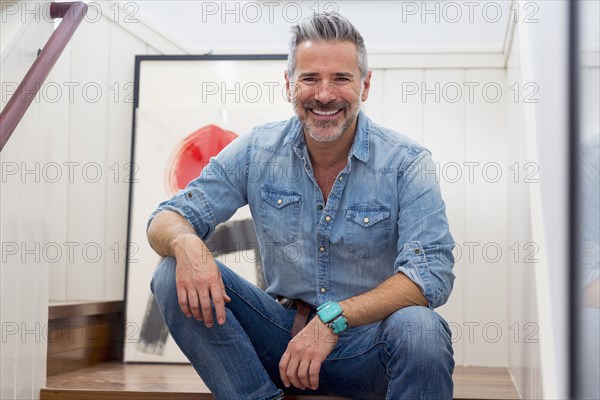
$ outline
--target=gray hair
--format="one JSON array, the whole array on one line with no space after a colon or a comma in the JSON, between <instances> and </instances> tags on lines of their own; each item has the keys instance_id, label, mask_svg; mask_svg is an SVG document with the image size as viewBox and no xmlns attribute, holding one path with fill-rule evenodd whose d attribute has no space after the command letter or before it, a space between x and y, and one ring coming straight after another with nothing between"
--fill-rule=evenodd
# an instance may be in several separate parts
<instances>
[{"instance_id":1,"label":"gray hair","mask_svg":"<svg viewBox=\"0 0 600 400\"><path fill-rule=\"evenodd\" d=\"M305 19L298 24L292 27L292 36L289 45L289 50L287 66L288 75L292 77L296 67L296 56L297 46L304 42L309 41L323 42L324 41L350 41L356 45L358 58L358 64L361 80L365 79L368 71L367 54L363 38L357 29L344 17L337 13L321 13Z\"/></svg>"}]
</instances>

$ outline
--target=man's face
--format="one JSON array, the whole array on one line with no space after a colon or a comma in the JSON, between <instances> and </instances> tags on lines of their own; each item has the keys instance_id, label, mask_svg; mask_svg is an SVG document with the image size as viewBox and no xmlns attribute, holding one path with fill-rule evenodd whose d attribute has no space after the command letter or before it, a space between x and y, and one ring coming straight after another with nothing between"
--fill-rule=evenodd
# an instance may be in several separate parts
<instances>
[{"instance_id":1,"label":"man's face","mask_svg":"<svg viewBox=\"0 0 600 400\"><path fill-rule=\"evenodd\" d=\"M317 142L333 142L343 136L353 135L356 127L356 121L361 101L366 101L370 84L370 71L365 80L361 83L356 47L353 43L346 41L338 41L316 42L308 41L302 43L297 47L296 58L296 67L293 78L286 74L286 87L288 96L293 103L295 112L304 127L305 134Z\"/></svg>"}]
</instances>

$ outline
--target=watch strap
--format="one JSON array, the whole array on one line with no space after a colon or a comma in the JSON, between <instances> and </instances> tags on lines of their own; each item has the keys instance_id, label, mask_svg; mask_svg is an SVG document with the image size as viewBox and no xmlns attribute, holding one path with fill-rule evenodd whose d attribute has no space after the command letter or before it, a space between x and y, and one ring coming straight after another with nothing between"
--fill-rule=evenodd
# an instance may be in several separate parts
<instances>
[{"instance_id":1,"label":"watch strap","mask_svg":"<svg viewBox=\"0 0 600 400\"><path fill-rule=\"evenodd\" d=\"M339 303L332 301L327 301L319 306L317 309L317 314L320 319L334 334L338 335L346 330L349 326L348 322Z\"/></svg>"}]
</instances>

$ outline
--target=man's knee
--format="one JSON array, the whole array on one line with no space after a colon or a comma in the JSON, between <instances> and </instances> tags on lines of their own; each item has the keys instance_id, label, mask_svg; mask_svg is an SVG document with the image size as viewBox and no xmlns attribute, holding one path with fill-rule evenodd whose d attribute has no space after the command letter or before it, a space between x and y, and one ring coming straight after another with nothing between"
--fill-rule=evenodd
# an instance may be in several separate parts
<instances>
[{"instance_id":1,"label":"man's knee","mask_svg":"<svg viewBox=\"0 0 600 400\"><path fill-rule=\"evenodd\" d=\"M169 256L162 259L156 269L150 284L150 289L157 299L157 301L164 301L177 300L176 273L176 258ZM219 261L215 259L215 262L219 269L224 283L227 286L232 277L235 273Z\"/></svg>"},{"instance_id":2,"label":"man's knee","mask_svg":"<svg viewBox=\"0 0 600 400\"><path fill-rule=\"evenodd\" d=\"M161 260L154 273L150 285L150 289L157 299L162 299L170 297L169 294L177 293L176 292L175 273L176 261L174 257L167 256Z\"/></svg>"},{"instance_id":3,"label":"man's knee","mask_svg":"<svg viewBox=\"0 0 600 400\"><path fill-rule=\"evenodd\" d=\"M418 306L404 308L395 312L383 321L381 325L381 333L389 351L399 354L403 358L412 357L415 361L419 360L427 363L439 361L447 362L452 356L451 333L446 322L439 315L429 308Z\"/></svg>"}]
</instances>

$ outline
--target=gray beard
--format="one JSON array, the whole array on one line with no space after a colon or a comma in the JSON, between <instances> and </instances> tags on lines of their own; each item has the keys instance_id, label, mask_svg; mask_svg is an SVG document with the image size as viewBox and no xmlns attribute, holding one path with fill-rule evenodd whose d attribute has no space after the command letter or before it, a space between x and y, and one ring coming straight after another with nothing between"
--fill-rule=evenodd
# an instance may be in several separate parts
<instances>
[{"instance_id":1,"label":"gray beard","mask_svg":"<svg viewBox=\"0 0 600 400\"><path fill-rule=\"evenodd\" d=\"M313 124L306 122L302 122L303 127L305 132L314 140L322 143L333 142L341 137L344 132L349 128L356 119L360 111L360 107L361 103L359 98L355 105L355 111L351 118L345 119L337 130L331 135L325 136L319 135L319 129L335 128L338 121L319 121ZM346 107L346 112L353 109L351 107ZM307 109L306 113L311 113ZM306 119L308 122L308 117Z\"/></svg>"},{"instance_id":2,"label":"gray beard","mask_svg":"<svg viewBox=\"0 0 600 400\"><path fill-rule=\"evenodd\" d=\"M328 142L333 142L340 138L345 131L352 125L353 119L348 119L331 135L323 136L319 134L319 129L327 129L336 127L336 121L324 121L317 123L313 125L307 123L303 125L304 130L311 138L317 142L325 143Z\"/></svg>"}]
</instances>

